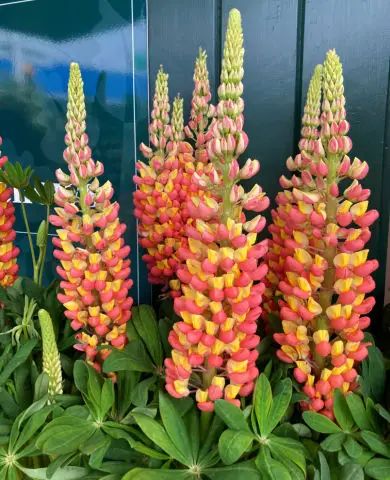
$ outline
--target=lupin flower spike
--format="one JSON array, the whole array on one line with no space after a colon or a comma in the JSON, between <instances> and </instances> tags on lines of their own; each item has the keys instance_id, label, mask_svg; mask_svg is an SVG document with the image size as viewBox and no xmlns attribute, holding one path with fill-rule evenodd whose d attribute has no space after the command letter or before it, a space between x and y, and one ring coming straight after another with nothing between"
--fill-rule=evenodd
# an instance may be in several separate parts
<instances>
[{"instance_id":1,"label":"lupin flower spike","mask_svg":"<svg viewBox=\"0 0 390 480\"><path fill-rule=\"evenodd\" d=\"M0 285L3 287L11 286L15 282L19 268L17 262L17 258L19 254L19 249L13 245L16 237L16 233L13 227L15 222L15 210L11 198L13 194L13 189L8 187L5 183L0 182ZM1 156L1 150L0 153L0 169L4 166L9 159L5 156ZM0 136L0 147L2 144L2 139Z\"/></svg>"},{"instance_id":2,"label":"lupin flower spike","mask_svg":"<svg viewBox=\"0 0 390 480\"><path fill-rule=\"evenodd\" d=\"M252 392L258 372L255 364L258 354L256 347L260 340L257 332L257 320L261 313L260 305L265 287L262 281L267 272L267 266L259 261L267 250L266 242L256 243L256 234L264 228L264 218L260 215L247 222L242 208L260 213L270 202L257 184L248 194L238 184L239 180L253 177L259 171L259 161L249 159L241 169L238 163L238 157L246 148L248 140L243 128L243 115L244 103L241 97L243 90L243 39L240 13L235 9L230 12L226 36L216 119L207 133L207 151L211 167L208 173L201 176L194 174L193 181L201 185L213 185L212 198L206 201L194 195L186 203L191 216L198 219L192 224L186 225L189 247L183 247L178 253L187 260L176 271L182 286L183 296L175 298L174 309L182 320L176 323L169 336L169 341L173 348L172 357L165 360L166 370L166 389L173 397L180 398L195 392L198 406L203 411L213 411L215 400L223 398L240 407L238 395L245 396Z\"/></svg>"},{"instance_id":3,"label":"lupin flower spike","mask_svg":"<svg viewBox=\"0 0 390 480\"><path fill-rule=\"evenodd\" d=\"M126 322L130 319L133 300L128 294L133 282L129 278L130 272L129 247L124 244L123 234L127 227L118 220L119 206L117 202L110 203L115 191L109 181L101 185L98 178L104 171L103 163L92 159L86 131L86 113L82 79L78 64L72 63L70 67L70 76L68 90L68 104L64 158L68 165L69 175L59 169L55 172L60 185L54 199L58 206L55 210L56 214L50 217L51 223L57 227L58 238L52 239L55 246L54 255L62 264L56 269L62 280L60 284L65 293L58 293L58 299L66 308L65 315L70 319L72 328L78 332L76 348L86 353L87 362L93 365L97 370L101 370L101 363L110 352L109 348L97 350L99 346L110 346L122 349L126 343Z\"/></svg>"},{"instance_id":4,"label":"lupin flower spike","mask_svg":"<svg viewBox=\"0 0 390 480\"><path fill-rule=\"evenodd\" d=\"M198 57L196 58L193 80L194 80L194 87L191 105L190 122L185 128L185 132L188 138L195 140L195 156L197 161L206 163L208 159L206 147L206 135L210 124L210 120L215 116L215 107L210 105L211 93L209 79L209 73L207 67L207 53L200 48Z\"/></svg>"},{"instance_id":5,"label":"lupin flower spike","mask_svg":"<svg viewBox=\"0 0 390 480\"><path fill-rule=\"evenodd\" d=\"M284 362L295 363L294 376L298 382L304 384L303 389L308 398L308 402L301 402L302 408L314 410L333 419L333 389L340 388L344 394L355 390L357 373L355 366L367 356L367 343L363 342L363 330L371 323L368 314L376 303L372 296L365 298L376 286L371 274L378 266L377 260L368 260L368 251L365 246L371 236L369 228L378 217L378 211L368 209L369 190L363 189L359 182L368 172L368 165L356 158L351 162L347 155L353 146L348 136L349 126L346 117L342 69L339 58L333 49L327 53L323 69L321 131L316 134L317 116L315 112L309 143L307 125L309 111L318 112L316 105L307 106L303 120L303 138L300 142L301 154L287 161L287 168L296 172L290 180L282 176L281 185L285 190L277 196L278 209L272 212L273 224L270 228L273 238L267 259L270 268L268 293L281 297L278 303L284 333L273 335L281 346L277 356ZM314 78L310 87L317 92L314 96L309 94L308 99L320 98L318 78ZM343 179L352 181L343 192L339 192L339 184ZM267 309L272 312L274 305L268 304Z\"/></svg>"},{"instance_id":6,"label":"lupin flower spike","mask_svg":"<svg viewBox=\"0 0 390 480\"><path fill-rule=\"evenodd\" d=\"M148 165L142 162L137 162L138 175L134 176L134 181L139 187L134 193L135 215L138 221L139 244L148 251L143 257L147 264L149 273L148 277L150 283L163 285L163 291L170 289L171 296L180 295L180 284L176 277L176 271L182 260L177 253L180 247L187 245L183 230L186 223L191 221L186 205L187 198L195 194L200 195L201 188L191 181L192 174L196 172L201 176L204 172L204 164L199 162L196 166L192 147L184 139L183 101L179 96L174 99L171 123L169 123L168 77L161 68L157 76L151 123L149 129L151 143L154 149L141 144L141 151L146 158L151 158Z\"/></svg>"},{"instance_id":7,"label":"lupin flower spike","mask_svg":"<svg viewBox=\"0 0 390 480\"><path fill-rule=\"evenodd\" d=\"M51 318L48 312L42 309L38 311L38 316L41 329L42 341L42 352L43 372L47 373L49 380L49 386L48 393L50 402L54 401L55 396L63 393L62 384L62 370L60 356L55 338L53 326Z\"/></svg>"}]
</instances>

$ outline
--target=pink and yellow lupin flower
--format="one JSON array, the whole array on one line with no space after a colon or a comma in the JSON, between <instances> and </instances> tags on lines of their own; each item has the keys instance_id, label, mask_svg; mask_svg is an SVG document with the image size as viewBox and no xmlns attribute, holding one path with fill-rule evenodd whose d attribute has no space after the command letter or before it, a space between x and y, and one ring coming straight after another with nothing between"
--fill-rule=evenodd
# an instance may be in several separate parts
<instances>
[{"instance_id":1,"label":"pink and yellow lupin flower","mask_svg":"<svg viewBox=\"0 0 390 480\"><path fill-rule=\"evenodd\" d=\"M111 203L114 191L110 181L101 185L97 177L104 173L103 163L92 159L86 131L86 113L82 79L78 64L72 63L70 69L70 76L68 90L68 104L64 158L68 165L69 175L59 169L55 172L60 185L54 200L58 206L55 210L56 214L50 217L51 223L57 227L58 238L52 239L55 246L54 255L62 264L56 269L62 279L61 286L63 293L58 293L58 299L66 308L65 315L70 319L72 328L79 332L76 336L78 343L75 348L86 352L87 361L99 370L102 361L110 352L109 348L98 350L98 346L104 345L123 348L126 343L126 322L130 319L133 300L128 294L133 282L129 278L130 272L129 247L124 244L123 234L126 228L118 219L119 207L117 202Z\"/></svg>"},{"instance_id":2,"label":"pink and yellow lupin flower","mask_svg":"<svg viewBox=\"0 0 390 480\"><path fill-rule=\"evenodd\" d=\"M15 247L13 243L16 237L16 233L13 227L15 222L15 210L11 198L13 194L13 188L7 188L6 184L0 182L0 285L3 287L11 286L15 282L19 268L17 262L17 258L19 254L19 248ZM2 168L8 160L7 156L2 156L0 151L0 168ZM2 144L2 139L0 136L0 147Z\"/></svg>"},{"instance_id":3,"label":"pink and yellow lupin flower","mask_svg":"<svg viewBox=\"0 0 390 480\"><path fill-rule=\"evenodd\" d=\"M193 181L213 193L211 198L201 198L193 196L187 200L187 208L196 221L186 225L185 230L188 237L188 247L182 247L178 254L187 260L176 271L181 284L183 295L174 300L175 311L183 320L176 323L169 336L169 341L173 348L172 358L166 359L166 389L173 397L180 398L195 392L198 406L201 410L213 411L215 400L223 398L240 407L238 395L245 396L253 392L254 382L259 373L255 363L258 355L256 348L260 340L257 334L257 321L262 311L260 306L265 286L262 280L267 272L267 265L259 262L267 250L267 241L256 243L256 236L265 226L265 218L260 215L247 222L242 209L252 210L259 213L269 206L269 201L257 184L247 193L238 184L240 180L253 177L260 169L258 160L248 160L241 169L237 159L246 149L248 139L243 129L243 118L244 103L241 97L243 90L243 39L240 13L235 9L230 12L226 37L216 118L207 133L207 152L211 167L208 172L201 175L194 174Z\"/></svg>"},{"instance_id":4,"label":"pink and yellow lupin flower","mask_svg":"<svg viewBox=\"0 0 390 480\"><path fill-rule=\"evenodd\" d=\"M376 286L371 274L378 266L377 260L368 260L368 250L364 248L370 237L370 226L378 217L377 210L368 210L369 190L363 189L359 182L368 172L367 163L355 158L352 162L347 155L353 146L347 134L350 128L346 118L342 68L335 51L328 51L323 69L317 66L311 83L303 119L302 138L299 144L301 154L287 160L288 169L295 172L291 179L281 178L281 185L285 190L277 195L278 209L272 212L273 223L270 227L272 238L267 259L270 271L267 277L267 313L279 310L284 333L278 333L273 336L281 346L277 356L283 361L295 364L294 375L309 400L301 403L303 408L317 411L333 420L333 391L338 387L345 393L355 390L357 373L355 366L367 356L367 343L363 342L363 330L371 323L368 315L375 303L373 296L366 297ZM349 180L353 182L339 193L339 182ZM323 95L321 116L320 113L321 88ZM276 303L273 296L281 297Z\"/></svg>"},{"instance_id":5,"label":"pink and yellow lupin flower","mask_svg":"<svg viewBox=\"0 0 390 480\"><path fill-rule=\"evenodd\" d=\"M174 100L171 125L169 121L168 76L161 68L157 76L151 123L149 127L150 141L155 150L141 143L141 151L146 158L150 159L149 164L137 162L138 175L133 178L138 187L134 195L135 215L139 221L138 228L140 245L148 251L143 257L147 264L150 283L163 285L166 291L169 287L172 297L180 295L180 284L176 276L176 271L183 259L176 254L180 248L187 245L187 240L184 234L184 226L192 221L190 214L186 206L188 197L193 195L202 196L207 195L200 186L191 181L193 173L203 175L207 159L202 155L196 160L193 155L193 149L190 144L184 141L183 100L178 97ZM208 101L203 84L199 88L204 96L202 102L198 101L194 109L204 111L204 103ZM204 69L200 72L204 77ZM199 133L198 143L202 134Z\"/></svg>"}]
</instances>

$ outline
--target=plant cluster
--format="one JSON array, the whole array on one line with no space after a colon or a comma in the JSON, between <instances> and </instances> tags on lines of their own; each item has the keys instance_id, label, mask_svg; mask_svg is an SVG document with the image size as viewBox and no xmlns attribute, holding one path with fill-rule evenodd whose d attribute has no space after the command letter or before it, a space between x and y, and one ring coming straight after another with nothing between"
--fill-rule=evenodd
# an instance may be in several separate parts
<instances>
[{"instance_id":1,"label":"plant cluster","mask_svg":"<svg viewBox=\"0 0 390 480\"><path fill-rule=\"evenodd\" d=\"M324 64L315 68L304 109L299 153L286 161L291 178L282 175L267 239L265 215L271 202L256 182L248 191L241 183L258 175L261 163L254 159L239 161L249 142L244 127L243 77L244 53L240 12L234 9L229 14L216 104L212 106L206 52L201 49L195 63L194 87L189 120L185 125L183 99L175 97L171 111L168 93L168 76L161 67L157 75L149 131L150 145L139 146L145 161L136 162L134 204L140 245L144 248L149 281L161 290L158 312L148 305L132 305L130 260L112 184L98 178L104 175L103 163L94 160L86 130L87 115L80 68L75 62L70 65L64 159L68 170L57 170L58 191L50 180L43 183L30 170L0 157L0 479L107 480L201 479L208 480L283 480L390 479L390 418L386 377L389 364L367 331L374 302L372 273L379 267L377 261L368 258L369 228L379 215L368 207L370 192L359 183L368 173L367 163L348 157L352 147L346 113L341 62L333 49L327 53ZM18 189L32 260L32 278L18 276L12 189ZM46 212L34 242L25 206L26 197ZM49 233L53 238L58 279L45 286L45 271Z\"/></svg>"}]
</instances>

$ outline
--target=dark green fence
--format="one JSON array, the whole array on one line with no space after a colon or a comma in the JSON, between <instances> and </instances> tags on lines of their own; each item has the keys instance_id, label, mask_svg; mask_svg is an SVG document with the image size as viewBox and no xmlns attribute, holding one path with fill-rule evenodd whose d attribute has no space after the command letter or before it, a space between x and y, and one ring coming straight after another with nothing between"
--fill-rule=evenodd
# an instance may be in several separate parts
<instances>
[{"instance_id":1,"label":"dark green fence","mask_svg":"<svg viewBox=\"0 0 390 480\"><path fill-rule=\"evenodd\" d=\"M348 119L352 123L351 134L354 146L351 154L369 162L370 172L363 185L372 190L370 207L380 210L381 217L372 230L371 257L379 259L381 265L375 276L377 284L376 296L379 304L383 302L389 215L389 191L390 175L389 166L390 116L388 96L389 86L390 25L390 2L386 0L190 0L180 2L176 0L149 0L149 55L151 88L160 63L170 75L169 81L171 98L179 92L183 95L188 109L191 96L193 63L200 45L208 51L210 75L214 95L218 83L223 37L229 10L235 7L241 11L243 20L245 55L244 98L246 103L245 114L245 128L249 136L248 157L260 159L261 170L256 180L273 198L278 190L278 178L285 170L285 160L291 155L297 153L302 105L312 71L316 64L323 62L327 50L335 48L343 61Z\"/></svg>"},{"instance_id":2,"label":"dark green fence","mask_svg":"<svg viewBox=\"0 0 390 480\"><path fill-rule=\"evenodd\" d=\"M374 227L371 242L372 256L380 259L381 267L376 274L378 302L382 302L385 285L385 272L389 211L389 108L390 2L384 0L164 0L0 0L0 134L4 140L3 153L25 165L32 164L42 178L54 179L54 172L62 163L68 66L71 61L79 62L84 76L88 116L88 130L95 158L104 161L107 177L113 182L121 208L121 218L128 225L127 240L132 248L132 276L136 282L133 292L136 301L150 303L151 294L136 237L136 225L132 212L132 178L138 153L138 143L147 138L148 64L151 90L158 67L162 63L170 75L170 98L179 92L184 96L188 111L192 88L193 63L200 45L207 50L214 94L218 82L223 34L229 9L236 7L242 12L245 41L245 127L250 139L247 156L261 160L262 169L257 179L272 198L278 190L278 178L285 170L285 159L296 151L303 97L312 71L316 63L322 62L328 49L335 48L343 60L348 113L354 147L352 153L369 162L371 172L363 184L372 190L371 206L381 211L381 217ZM22 273L28 273L28 252L24 226L18 211L17 229L21 256ZM48 256L47 281L55 274L56 261ZM30 207L35 230L41 218L40 208Z\"/></svg>"}]
</instances>

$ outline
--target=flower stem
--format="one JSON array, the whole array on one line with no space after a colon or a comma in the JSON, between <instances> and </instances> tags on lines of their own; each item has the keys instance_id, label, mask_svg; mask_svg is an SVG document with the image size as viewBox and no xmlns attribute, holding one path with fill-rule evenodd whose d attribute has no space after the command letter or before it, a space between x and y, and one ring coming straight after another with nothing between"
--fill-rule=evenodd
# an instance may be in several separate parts
<instances>
[{"instance_id":1,"label":"flower stem","mask_svg":"<svg viewBox=\"0 0 390 480\"><path fill-rule=\"evenodd\" d=\"M49 223L50 207L48 204L46 207L46 221L45 238L45 242L43 248L41 249L40 256L40 265L39 282L40 286L42 284L44 268L45 264L47 249L48 240L49 228Z\"/></svg>"},{"instance_id":2,"label":"flower stem","mask_svg":"<svg viewBox=\"0 0 390 480\"><path fill-rule=\"evenodd\" d=\"M328 265L326 270L324 273L324 279L323 286L324 290L319 293L319 303L322 308L322 314L317 317L316 322L316 330L329 330L329 324L326 309L332 305L333 289L335 277L335 271L333 263L335 255L337 254L337 246L327 246L324 251L323 256ZM338 206L337 199L330 194L330 188L335 183L337 175L337 167L339 163L339 158L337 154L329 154L328 161L328 168L326 198L326 224L328 225L336 223L337 206ZM320 369L324 368L325 358L315 353L315 360Z\"/></svg>"},{"instance_id":3,"label":"flower stem","mask_svg":"<svg viewBox=\"0 0 390 480\"><path fill-rule=\"evenodd\" d=\"M19 192L21 204L21 208L24 221L28 237L33 267L34 273L34 282L38 283L38 275L37 264L31 233L24 202L25 200L23 192L20 188Z\"/></svg>"},{"instance_id":4,"label":"flower stem","mask_svg":"<svg viewBox=\"0 0 390 480\"><path fill-rule=\"evenodd\" d=\"M233 158L227 157L223 166L223 187L224 185L223 194L223 200L222 207L223 209L221 217L222 223L226 224L228 219L232 217L232 203L230 199L230 196L234 181L229 177L229 168Z\"/></svg>"}]
</instances>

